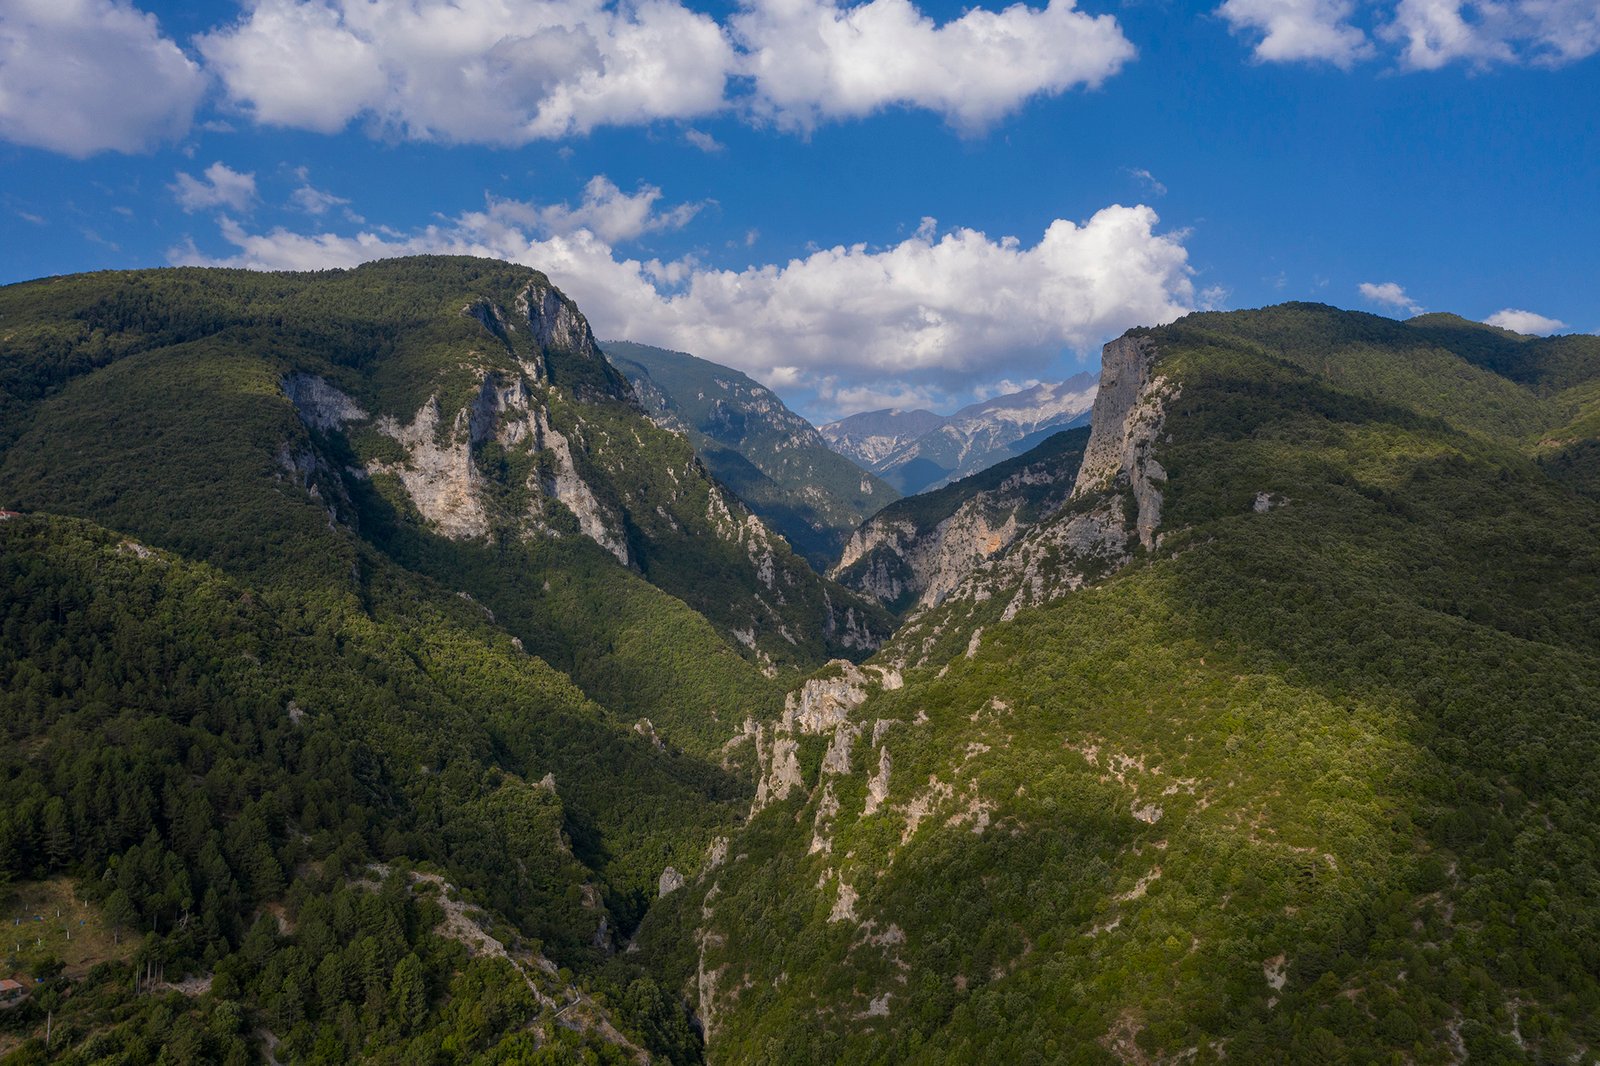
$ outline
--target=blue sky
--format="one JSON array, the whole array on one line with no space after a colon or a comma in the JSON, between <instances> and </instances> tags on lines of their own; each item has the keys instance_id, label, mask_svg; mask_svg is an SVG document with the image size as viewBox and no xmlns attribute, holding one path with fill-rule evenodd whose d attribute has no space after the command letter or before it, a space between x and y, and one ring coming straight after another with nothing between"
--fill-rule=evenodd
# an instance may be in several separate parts
<instances>
[{"instance_id":1,"label":"blue sky","mask_svg":"<svg viewBox=\"0 0 1600 1066\"><path fill-rule=\"evenodd\" d=\"M1242 0L965 8L949 3L753 0L709 5L668 0L458 0L448 4L301 0L175 5L104 0L7 0L0 20L0 282L93 269L205 262L302 269L413 251L471 251L537 265L578 299L600 333L681 348L754 373L815 419L893 403L947 409L1013 385L1091 367L1104 339L1196 307L1243 307L1304 298L1398 315L1442 309L1532 332L1600 330L1600 58L1600 0Z\"/></svg>"}]
</instances>

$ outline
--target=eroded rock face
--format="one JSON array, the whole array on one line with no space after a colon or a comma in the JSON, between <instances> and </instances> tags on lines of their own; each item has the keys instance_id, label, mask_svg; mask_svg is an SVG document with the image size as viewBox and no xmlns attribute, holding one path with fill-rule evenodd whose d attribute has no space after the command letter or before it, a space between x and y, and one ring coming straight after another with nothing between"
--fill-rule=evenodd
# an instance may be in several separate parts
<instances>
[{"instance_id":1,"label":"eroded rock face","mask_svg":"<svg viewBox=\"0 0 1600 1066\"><path fill-rule=\"evenodd\" d=\"M527 322L535 339L543 349L559 348L577 355L599 360L603 358L586 320L577 309L546 281L541 280L530 283L517 298L516 311Z\"/></svg>"},{"instance_id":2,"label":"eroded rock face","mask_svg":"<svg viewBox=\"0 0 1600 1066\"><path fill-rule=\"evenodd\" d=\"M1056 512L1069 499L1076 473L1075 458L1049 452L1012 471L995 485L974 491L934 524L912 518L900 508L892 507L866 522L853 533L830 576L891 606L921 610L940 605L976 570L1004 554L1018 538Z\"/></svg>"},{"instance_id":3,"label":"eroded rock face","mask_svg":"<svg viewBox=\"0 0 1600 1066\"><path fill-rule=\"evenodd\" d=\"M1152 343L1144 337L1124 336L1107 344L1103 349L1101 381L1093 412L1091 434L1072 494L1075 499L1129 485L1137 505L1135 528L1142 545L1148 550L1154 547L1155 530L1159 526L1162 496L1159 486L1167 480L1165 471L1150 453L1164 425L1165 405L1178 395L1179 387L1154 372L1157 353Z\"/></svg>"},{"instance_id":4,"label":"eroded rock face","mask_svg":"<svg viewBox=\"0 0 1600 1066\"><path fill-rule=\"evenodd\" d=\"M489 513L484 501L484 479L477 467L474 452L492 440L509 449L523 447L549 452L553 473L547 478L528 482L537 497L526 518L533 528L545 529L542 500L556 499L575 515L582 532L627 565L629 553L620 517L604 507L580 474L567 437L551 425L545 405L533 394L526 376L485 371L479 389L465 408L447 414L435 393L407 423L388 415L378 417L373 427L403 447L406 459L398 462L369 461L359 473L395 475L419 513L443 535L452 539L481 539L490 533ZM298 373L286 376L281 385L307 427L330 433L371 418L355 400L317 376ZM514 328L491 305L475 306L468 313L502 331ZM576 325L558 323L550 328L563 337L577 329Z\"/></svg>"},{"instance_id":5,"label":"eroded rock face","mask_svg":"<svg viewBox=\"0 0 1600 1066\"><path fill-rule=\"evenodd\" d=\"M796 692L790 693L786 700L785 719L805 734L825 733L848 720L849 712L864 702L867 696L867 677L860 668L844 660L837 660L829 666L839 672L834 676L810 679Z\"/></svg>"},{"instance_id":6,"label":"eroded rock face","mask_svg":"<svg viewBox=\"0 0 1600 1066\"><path fill-rule=\"evenodd\" d=\"M916 607L934 606L948 596L977 565L1007 547L1020 531L1014 511L997 523L989 515L996 493L985 493L963 505L926 535L920 535L912 523L901 521L869 522L852 534L839 563L829 574L836 578L863 558L868 560L865 570L850 580L852 587L892 604L910 592L916 596Z\"/></svg>"},{"instance_id":7,"label":"eroded rock face","mask_svg":"<svg viewBox=\"0 0 1600 1066\"><path fill-rule=\"evenodd\" d=\"M630 561L626 539L617 532L621 527L621 520L601 505L596 495L579 474L570 445L565 435L553 428L543 407L535 407L531 413L530 423L537 449L548 450L554 459L555 474L541 486L552 497L558 500L574 514L582 532L625 564Z\"/></svg>"},{"instance_id":8,"label":"eroded rock face","mask_svg":"<svg viewBox=\"0 0 1600 1066\"><path fill-rule=\"evenodd\" d=\"M1107 576L1127 563L1139 545L1150 551L1156 546L1166 473L1152 453L1163 430L1166 406L1179 395L1179 386L1156 372L1157 351L1148 338L1124 335L1103 348L1102 379L1095 403L1089 442L1068 499L1052 515L1024 531L993 560L975 567L948 599L978 604L996 594L1008 597L1001 617L1008 621L1024 608L1039 605Z\"/></svg>"},{"instance_id":9,"label":"eroded rock face","mask_svg":"<svg viewBox=\"0 0 1600 1066\"><path fill-rule=\"evenodd\" d=\"M368 462L367 472L392 474L400 479L417 510L444 536L454 539L476 539L488 535L488 516L481 499L480 477L473 462L469 443L471 415L470 407L457 412L446 431L441 432L442 411L436 394L422 406L408 425L390 416L379 417L376 428L405 448L407 460L399 463Z\"/></svg>"},{"instance_id":10,"label":"eroded rock face","mask_svg":"<svg viewBox=\"0 0 1600 1066\"><path fill-rule=\"evenodd\" d=\"M794 790L805 786L798 759L799 735L834 734L820 769L824 776L837 776L850 773L852 746L865 727L850 720L850 713L866 701L873 687L891 690L900 688L903 682L899 672L880 666L859 667L845 660L834 660L826 669L826 676L808 679L799 690L788 694L782 719L770 726L754 725L754 735L761 773L751 812L752 816L770 803L785 801Z\"/></svg>"},{"instance_id":11,"label":"eroded rock face","mask_svg":"<svg viewBox=\"0 0 1600 1066\"><path fill-rule=\"evenodd\" d=\"M302 373L291 373L282 380L283 391L294 405L301 420L309 427L324 431L338 430L350 422L365 421L369 416L353 399L320 377Z\"/></svg>"}]
</instances>

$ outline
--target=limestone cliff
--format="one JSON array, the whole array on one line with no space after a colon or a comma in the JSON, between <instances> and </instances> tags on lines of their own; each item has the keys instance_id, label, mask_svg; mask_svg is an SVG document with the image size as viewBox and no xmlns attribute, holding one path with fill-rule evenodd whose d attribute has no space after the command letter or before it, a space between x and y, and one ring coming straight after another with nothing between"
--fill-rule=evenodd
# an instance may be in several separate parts
<instances>
[{"instance_id":1,"label":"limestone cliff","mask_svg":"<svg viewBox=\"0 0 1600 1066\"><path fill-rule=\"evenodd\" d=\"M341 486L435 536L481 546L586 539L642 577L703 613L732 645L770 674L787 665L807 670L835 655L870 653L890 631L890 619L873 604L820 578L757 516L710 475L683 434L651 423L626 379L604 358L579 310L543 277L530 272L513 288L502 287L455 304L456 313L434 323L401 369L293 368L278 380L305 429L284 446L278 466L306 492L319 494L332 522L356 523Z\"/></svg>"},{"instance_id":2,"label":"limestone cliff","mask_svg":"<svg viewBox=\"0 0 1600 1066\"><path fill-rule=\"evenodd\" d=\"M830 574L843 584L873 596L895 609L908 610L935 606L949 596L974 569L1005 551L1021 533L1060 507L1068 498L1088 431L1082 429L1058 434L1022 456L939 490L892 505L861 525L846 544L842 558Z\"/></svg>"},{"instance_id":3,"label":"limestone cliff","mask_svg":"<svg viewBox=\"0 0 1600 1066\"><path fill-rule=\"evenodd\" d=\"M1179 385L1158 372L1159 352L1149 337L1130 333L1107 344L1103 349L1101 377L1089 435L1067 496L1016 533L1003 549L971 565L943 600L947 609L940 618L915 619L896 636L896 660L910 664L924 662L946 632L961 630L984 603L997 597L1004 605L999 618L1006 622L1024 608L1041 604L1107 576L1127 563L1138 549L1157 548L1166 473L1154 454L1163 433L1166 407L1179 395Z\"/></svg>"}]
</instances>

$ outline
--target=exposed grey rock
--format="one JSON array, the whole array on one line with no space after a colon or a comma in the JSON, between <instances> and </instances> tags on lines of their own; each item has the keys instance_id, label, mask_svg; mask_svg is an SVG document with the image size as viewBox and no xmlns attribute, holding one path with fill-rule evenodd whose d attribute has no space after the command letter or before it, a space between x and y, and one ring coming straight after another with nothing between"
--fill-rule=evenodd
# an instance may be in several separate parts
<instances>
[{"instance_id":1,"label":"exposed grey rock","mask_svg":"<svg viewBox=\"0 0 1600 1066\"><path fill-rule=\"evenodd\" d=\"M877 772L868 780L866 799L863 811L863 816L874 814L886 801L889 793L889 782L892 765L891 755L888 749L885 747L880 749Z\"/></svg>"},{"instance_id":2,"label":"exposed grey rock","mask_svg":"<svg viewBox=\"0 0 1600 1066\"><path fill-rule=\"evenodd\" d=\"M683 887L685 882L681 874L672 866L667 866L660 875L658 882L658 898L664 897Z\"/></svg>"},{"instance_id":3,"label":"exposed grey rock","mask_svg":"<svg viewBox=\"0 0 1600 1066\"><path fill-rule=\"evenodd\" d=\"M845 660L835 660L828 665L830 676L807 680L799 691L790 693L786 700L785 723L791 723L803 733L813 735L828 732L847 720L849 712L867 700L869 679L861 668Z\"/></svg>"},{"instance_id":4,"label":"exposed grey rock","mask_svg":"<svg viewBox=\"0 0 1600 1066\"><path fill-rule=\"evenodd\" d=\"M839 813L840 805L835 793L832 782L827 782L820 797L813 823L813 837L807 853L832 853L831 820Z\"/></svg>"},{"instance_id":5,"label":"exposed grey rock","mask_svg":"<svg viewBox=\"0 0 1600 1066\"><path fill-rule=\"evenodd\" d=\"M517 298L516 309L528 324L535 339L545 349L559 349L578 355L599 360L603 358L584 316L553 286L542 279L529 284Z\"/></svg>"},{"instance_id":6,"label":"exposed grey rock","mask_svg":"<svg viewBox=\"0 0 1600 1066\"><path fill-rule=\"evenodd\" d=\"M648 739L657 750L665 750L666 746L664 742L657 732L650 718L641 718L633 727L634 732Z\"/></svg>"},{"instance_id":7,"label":"exposed grey rock","mask_svg":"<svg viewBox=\"0 0 1600 1066\"><path fill-rule=\"evenodd\" d=\"M1090 437L1072 494L1074 500L1092 493L1110 491L1124 483L1131 488L1138 510L1135 526L1141 543L1147 550L1154 547L1154 530L1159 526L1162 494L1156 485L1166 482L1166 472L1150 453L1164 424L1165 404L1178 395L1178 387L1155 373L1156 351L1149 339L1126 335L1107 344L1103 349L1100 391L1095 400Z\"/></svg>"},{"instance_id":8,"label":"exposed grey rock","mask_svg":"<svg viewBox=\"0 0 1600 1066\"><path fill-rule=\"evenodd\" d=\"M488 517L481 499L480 476L473 461L469 445L470 409L460 411L447 431L441 431L441 410L436 393L419 409L410 424L402 424L390 416L381 416L376 427L406 448L407 460L400 463L370 462L367 468L370 473L386 473L398 476L417 510L445 536L454 539L477 539L488 535Z\"/></svg>"},{"instance_id":9,"label":"exposed grey rock","mask_svg":"<svg viewBox=\"0 0 1600 1066\"><path fill-rule=\"evenodd\" d=\"M353 399L321 378L310 374L291 373L282 380L281 387L295 407L298 415L307 426L323 431L339 430L348 422L367 420L369 416Z\"/></svg>"},{"instance_id":10,"label":"exposed grey rock","mask_svg":"<svg viewBox=\"0 0 1600 1066\"><path fill-rule=\"evenodd\" d=\"M535 448L549 451L555 459L555 475L544 484L546 492L567 507L577 519L581 531L625 564L630 561L626 540L617 532L622 526L620 518L609 513L579 474L568 439L553 427L543 406L537 406L529 413Z\"/></svg>"},{"instance_id":11,"label":"exposed grey rock","mask_svg":"<svg viewBox=\"0 0 1600 1066\"><path fill-rule=\"evenodd\" d=\"M820 770L823 774L836 776L849 773L851 750L858 728L844 721L837 726L834 737L823 759Z\"/></svg>"},{"instance_id":12,"label":"exposed grey rock","mask_svg":"<svg viewBox=\"0 0 1600 1066\"><path fill-rule=\"evenodd\" d=\"M841 878L838 891L838 895L829 917L828 922L847 921L856 921L855 904L859 898L858 892Z\"/></svg>"}]
</instances>

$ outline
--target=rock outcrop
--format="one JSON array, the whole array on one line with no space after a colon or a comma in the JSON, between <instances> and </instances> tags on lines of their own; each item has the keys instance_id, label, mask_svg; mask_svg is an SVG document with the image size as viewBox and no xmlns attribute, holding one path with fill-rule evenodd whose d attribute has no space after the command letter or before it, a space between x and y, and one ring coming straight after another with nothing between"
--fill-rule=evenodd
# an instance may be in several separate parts
<instances>
[{"instance_id":1,"label":"rock outcrop","mask_svg":"<svg viewBox=\"0 0 1600 1066\"><path fill-rule=\"evenodd\" d=\"M1005 552L1019 536L1060 508L1067 501L1077 475L1079 456L1088 431L1081 429L1054 437L1022 456L933 493L891 505L856 529L831 577L896 609L925 609L940 604L976 569Z\"/></svg>"},{"instance_id":2,"label":"rock outcrop","mask_svg":"<svg viewBox=\"0 0 1600 1066\"><path fill-rule=\"evenodd\" d=\"M1148 339L1127 334L1103 347L1101 381L1093 412L1090 437L1072 494L1073 499L1128 486L1138 507L1135 528L1141 544L1148 550L1154 547L1163 498L1158 485L1166 482L1166 473L1151 453L1164 424L1165 405L1178 395L1179 387L1154 372L1157 351Z\"/></svg>"}]
</instances>

